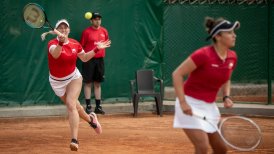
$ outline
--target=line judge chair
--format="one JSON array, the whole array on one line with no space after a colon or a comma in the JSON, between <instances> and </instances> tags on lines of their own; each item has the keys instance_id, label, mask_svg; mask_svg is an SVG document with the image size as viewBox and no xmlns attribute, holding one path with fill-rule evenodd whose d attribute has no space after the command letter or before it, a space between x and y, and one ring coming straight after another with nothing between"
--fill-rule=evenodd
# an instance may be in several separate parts
<instances>
[{"instance_id":1,"label":"line judge chair","mask_svg":"<svg viewBox=\"0 0 274 154\"><path fill-rule=\"evenodd\" d=\"M162 116L163 96L163 80L154 77L154 71L152 70L139 70L137 71L136 72L136 79L134 80L130 80L131 90L131 97L133 104L134 112L133 116L135 117L137 116L139 99L144 96L149 96L154 97L156 104L157 114L161 116ZM155 88L155 84L157 81L160 85L160 92L156 92L154 88Z\"/></svg>"}]
</instances>

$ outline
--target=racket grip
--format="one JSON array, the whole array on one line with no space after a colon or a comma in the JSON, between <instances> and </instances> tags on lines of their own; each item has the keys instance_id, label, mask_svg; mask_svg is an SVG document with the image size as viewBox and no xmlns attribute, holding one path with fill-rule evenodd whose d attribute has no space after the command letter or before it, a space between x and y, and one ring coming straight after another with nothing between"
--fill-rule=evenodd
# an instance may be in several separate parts
<instances>
[{"instance_id":1,"label":"racket grip","mask_svg":"<svg viewBox=\"0 0 274 154\"><path fill-rule=\"evenodd\" d=\"M198 114L197 113L193 113L193 117L194 116L201 119L206 120L206 117Z\"/></svg>"},{"instance_id":2,"label":"racket grip","mask_svg":"<svg viewBox=\"0 0 274 154\"><path fill-rule=\"evenodd\" d=\"M60 37L62 37L65 36L56 29L54 29L54 32Z\"/></svg>"}]
</instances>

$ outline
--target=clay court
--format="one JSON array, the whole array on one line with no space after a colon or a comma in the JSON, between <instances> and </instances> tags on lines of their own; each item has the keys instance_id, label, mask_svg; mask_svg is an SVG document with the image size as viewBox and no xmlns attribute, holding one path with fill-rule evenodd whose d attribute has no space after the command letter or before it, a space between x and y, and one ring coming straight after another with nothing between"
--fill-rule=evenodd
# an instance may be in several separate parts
<instances>
[{"instance_id":1,"label":"clay court","mask_svg":"<svg viewBox=\"0 0 274 154\"><path fill-rule=\"evenodd\" d=\"M80 122L79 137L80 147L77 153L131 153L161 153L165 154L170 153L182 153L186 154L194 152L193 147L181 129L172 129L173 117L173 113L167 114L166 112L163 117L159 117L154 114L148 113L140 113L137 118L133 118L131 114L122 114L99 116L103 129L103 135L96 135L94 131L83 121ZM0 119L0 126L1 130L0 135L1 144L0 145L1 153L7 154L12 153L35 153L39 154L46 153L74 153L69 150L70 134L68 127L68 119L65 117L49 117L39 118L34 118ZM261 144L254 152L238 152L230 149L228 153L243 153L265 154L274 153L274 118L268 117L251 117L261 127L263 134L263 139Z\"/></svg>"}]
</instances>

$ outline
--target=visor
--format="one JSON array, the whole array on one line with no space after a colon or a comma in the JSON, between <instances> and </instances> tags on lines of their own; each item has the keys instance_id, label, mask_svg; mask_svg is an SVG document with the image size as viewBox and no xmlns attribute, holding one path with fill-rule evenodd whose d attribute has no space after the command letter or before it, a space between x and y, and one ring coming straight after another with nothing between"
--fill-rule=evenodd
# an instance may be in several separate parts
<instances>
[{"instance_id":1,"label":"visor","mask_svg":"<svg viewBox=\"0 0 274 154\"><path fill-rule=\"evenodd\" d=\"M63 23L64 23L69 27L70 27L68 21L65 19L61 19L60 21L59 19L55 26L55 29L58 28L59 25Z\"/></svg>"},{"instance_id":2,"label":"visor","mask_svg":"<svg viewBox=\"0 0 274 154\"><path fill-rule=\"evenodd\" d=\"M207 41L212 38L213 38L218 34L221 32L227 31L231 31L235 29L239 29L240 28L240 24L239 21L237 21L233 23L230 22L226 20L224 20L213 28L210 33L210 37L209 35L206 39Z\"/></svg>"}]
</instances>

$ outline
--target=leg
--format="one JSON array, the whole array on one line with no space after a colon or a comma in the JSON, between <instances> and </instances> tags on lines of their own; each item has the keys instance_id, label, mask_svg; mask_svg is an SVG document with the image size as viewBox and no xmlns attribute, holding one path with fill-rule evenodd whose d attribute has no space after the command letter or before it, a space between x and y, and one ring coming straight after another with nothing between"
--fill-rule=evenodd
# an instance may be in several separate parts
<instances>
[{"instance_id":1,"label":"leg","mask_svg":"<svg viewBox=\"0 0 274 154\"><path fill-rule=\"evenodd\" d=\"M96 64L94 70L94 91L96 104L95 113L101 114L105 114L106 113L102 110L101 103L101 82L105 81L104 80L104 62L103 58L99 58L97 59L96 60Z\"/></svg>"},{"instance_id":2,"label":"leg","mask_svg":"<svg viewBox=\"0 0 274 154\"><path fill-rule=\"evenodd\" d=\"M95 99L100 100L101 100L101 83L99 82L94 82L94 89Z\"/></svg>"},{"instance_id":3,"label":"leg","mask_svg":"<svg viewBox=\"0 0 274 154\"><path fill-rule=\"evenodd\" d=\"M93 112L88 115L84 110L79 101L77 101L77 109L80 117L84 120L89 123L92 128L94 128L97 134L101 134L102 133L102 129L100 124L97 118L97 115L94 113Z\"/></svg>"},{"instance_id":4,"label":"leg","mask_svg":"<svg viewBox=\"0 0 274 154\"><path fill-rule=\"evenodd\" d=\"M87 122L91 122L91 120L89 116L84 110L84 109L78 100L77 101L76 107L78 112L78 113L80 117L81 118ZM66 95L62 97L61 96L61 100L65 103L63 104L66 104Z\"/></svg>"},{"instance_id":5,"label":"leg","mask_svg":"<svg viewBox=\"0 0 274 154\"><path fill-rule=\"evenodd\" d=\"M77 78L79 79L72 80L68 85L66 89L66 96L65 100L68 112L70 128L71 128L71 134L72 138L77 139L78 137L79 118L79 116L78 111L76 105L77 107L78 97L79 97L82 85L82 78Z\"/></svg>"},{"instance_id":6,"label":"leg","mask_svg":"<svg viewBox=\"0 0 274 154\"><path fill-rule=\"evenodd\" d=\"M94 82L94 88L95 100L96 104L95 113L100 114L105 114L105 113L102 108L101 105L101 83L99 82Z\"/></svg>"},{"instance_id":7,"label":"leg","mask_svg":"<svg viewBox=\"0 0 274 154\"><path fill-rule=\"evenodd\" d=\"M94 89L95 99L100 100L101 100L101 82L105 81L104 80L104 61L101 57L100 59L96 59L96 63L94 69L94 73L93 71L94 75L93 77L94 85Z\"/></svg>"},{"instance_id":8,"label":"leg","mask_svg":"<svg viewBox=\"0 0 274 154\"><path fill-rule=\"evenodd\" d=\"M80 117L81 118L87 122L89 122L87 123L91 122L90 116L86 113L84 109L78 100L77 101L76 107L77 109L78 113Z\"/></svg>"},{"instance_id":9,"label":"leg","mask_svg":"<svg viewBox=\"0 0 274 154\"><path fill-rule=\"evenodd\" d=\"M86 113L90 114L88 113L92 112L92 107L90 102L91 96L92 87L92 83L85 83L84 86L84 92L86 103Z\"/></svg>"},{"instance_id":10,"label":"leg","mask_svg":"<svg viewBox=\"0 0 274 154\"><path fill-rule=\"evenodd\" d=\"M214 133L208 133L208 136L210 144L214 152L212 153L217 154L226 154L227 152L227 148L225 144L218 133L216 132Z\"/></svg>"},{"instance_id":11,"label":"leg","mask_svg":"<svg viewBox=\"0 0 274 154\"><path fill-rule=\"evenodd\" d=\"M102 128L97 118L97 115L96 114L92 112L89 114L86 113L78 100L77 101L77 102L76 106L80 117L87 122L88 122L91 127L95 130L97 134L101 134L102 132Z\"/></svg>"},{"instance_id":12,"label":"leg","mask_svg":"<svg viewBox=\"0 0 274 154\"><path fill-rule=\"evenodd\" d=\"M100 124L97 118L96 114L95 114L92 112L91 114L87 114L82 106L78 100L77 101L76 107L78 112L78 113L80 117L81 118L90 124L91 127L94 128L97 134L101 134L102 133L102 129ZM61 98L62 100L64 99L62 98Z\"/></svg>"},{"instance_id":13,"label":"leg","mask_svg":"<svg viewBox=\"0 0 274 154\"><path fill-rule=\"evenodd\" d=\"M82 67L82 71L84 86L84 92L86 104L86 111L89 115L90 112L92 112L92 108L90 100L91 99L92 85L93 76L94 72L93 74L94 66L94 60L92 59L87 62L83 63Z\"/></svg>"},{"instance_id":14,"label":"leg","mask_svg":"<svg viewBox=\"0 0 274 154\"><path fill-rule=\"evenodd\" d=\"M184 131L193 144L195 148L195 154L207 154L208 151L209 141L207 134L207 133L204 132L204 131L196 129L184 129Z\"/></svg>"},{"instance_id":15,"label":"leg","mask_svg":"<svg viewBox=\"0 0 274 154\"><path fill-rule=\"evenodd\" d=\"M79 146L79 143L76 137L72 135L72 139L70 145L71 151L77 151ZM66 94L63 96L59 98L64 102L64 103L67 107L66 98ZM72 130L71 131L72 133Z\"/></svg>"},{"instance_id":16,"label":"leg","mask_svg":"<svg viewBox=\"0 0 274 154\"><path fill-rule=\"evenodd\" d=\"M91 99L92 83L85 83L84 86L84 91L85 99Z\"/></svg>"}]
</instances>

